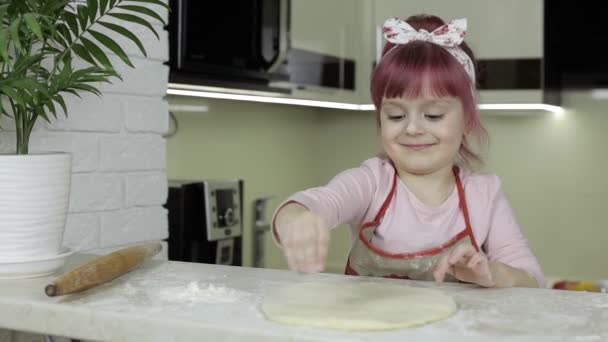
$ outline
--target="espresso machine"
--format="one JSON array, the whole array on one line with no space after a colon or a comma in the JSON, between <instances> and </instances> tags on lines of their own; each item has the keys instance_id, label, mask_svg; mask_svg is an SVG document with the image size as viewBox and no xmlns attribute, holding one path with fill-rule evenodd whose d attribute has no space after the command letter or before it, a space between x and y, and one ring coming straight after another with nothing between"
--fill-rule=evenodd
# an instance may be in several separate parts
<instances>
[{"instance_id":1,"label":"espresso machine","mask_svg":"<svg viewBox=\"0 0 608 342\"><path fill-rule=\"evenodd\" d=\"M169 230L168 247L168 260L238 266L242 266L243 206L243 181L236 179L218 179L214 180L190 181L170 180L168 198L165 207L168 211Z\"/></svg>"}]
</instances>

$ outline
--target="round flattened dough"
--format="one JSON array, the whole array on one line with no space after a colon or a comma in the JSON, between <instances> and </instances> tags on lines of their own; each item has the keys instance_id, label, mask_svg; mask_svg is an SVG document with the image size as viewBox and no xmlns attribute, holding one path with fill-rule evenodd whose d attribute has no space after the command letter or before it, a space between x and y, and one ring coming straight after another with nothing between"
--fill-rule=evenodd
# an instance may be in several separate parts
<instances>
[{"instance_id":1,"label":"round flattened dough","mask_svg":"<svg viewBox=\"0 0 608 342\"><path fill-rule=\"evenodd\" d=\"M262 309L267 319L284 324L355 331L386 330L417 326L445 319L457 311L458 307L452 298L440 290L388 283L358 282L329 282L325 283L302 283L288 286L268 293L263 300Z\"/></svg>"}]
</instances>

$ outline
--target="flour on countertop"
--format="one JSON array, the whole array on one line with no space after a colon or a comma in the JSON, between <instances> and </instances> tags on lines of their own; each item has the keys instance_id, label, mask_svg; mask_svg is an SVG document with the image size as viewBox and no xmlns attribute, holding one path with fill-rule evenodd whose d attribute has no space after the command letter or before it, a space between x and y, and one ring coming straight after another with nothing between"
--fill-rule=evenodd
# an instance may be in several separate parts
<instances>
[{"instance_id":1,"label":"flour on countertop","mask_svg":"<svg viewBox=\"0 0 608 342\"><path fill-rule=\"evenodd\" d=\"M85 293L75 295L69 299L73 304L78 305L86 304L100 308L110 308L114 311L125 312L138 307L145 306L148 312L160 312L168 310L183 310L184 305L189 306L204 303L239 303L251 299L252 293L228 287L221 283L213 282L186 281L177 283L173 282L169 283L163 282L131 280L131 281L104 285Z\"/></svg>"},{"instance_id":2,"label":"flour on countertop","mask_svg":"<svg viewBox=\"0 0 608 342\"><path fill-rule=\"evenodd\" d=\"M575 341L591 342L600 341L602 337L598 335L595 335L591 336L579 336L575 337Z\"/></svg>"},{"instance_id":3,"label":"flour on countertop","mask_svg":"<svg viewBox=\"0 0 608 342\"><path fill-rule=\"evenodd\" d=\"M219 286L212 284L200 284L196 281L192 281L186 287L170 287L160 291L159 296L163 301L174 302L192 302L225 303L237 302L242 300L249 296L250 294L246 292L237 290L223 286Z\"/></svg>"}]
</instances>

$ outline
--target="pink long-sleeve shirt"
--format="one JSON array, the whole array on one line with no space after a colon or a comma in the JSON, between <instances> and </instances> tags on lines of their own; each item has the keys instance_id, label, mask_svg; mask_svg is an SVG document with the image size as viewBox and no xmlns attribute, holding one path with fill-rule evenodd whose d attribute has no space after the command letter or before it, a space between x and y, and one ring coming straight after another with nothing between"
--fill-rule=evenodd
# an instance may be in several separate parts
<instances>
[{"instance_id":1,"label":"pink long-sleeve shirt","mask_svg":"<svg viewBox=\"0 0 608 342\"><path fill-rule=\"evenodd\" d=\"M540 266L521 231L506 197L501 188L501 181L496 175L476 173L460 168L460 176L464 189L474 238L490 260L494 260L525 271L535 278L540 286L544 286L545 280ZM361 225L374 219L391 189L393 178L396 171L388 160L376 157L363 162L361 166L344 171L332 179L327 185L298 192L286 199L284 203L295 201L324 218L331 228L346 223L351 227L352 243L356 238ZM396 192L374 237L373 245L392 253L412 253L437 247L448 241L465 228L464 216L459 206L459 198L456 186L448 199L438 206L430 206L423 203L397 177Z\"/></svg>"}]
</instances>

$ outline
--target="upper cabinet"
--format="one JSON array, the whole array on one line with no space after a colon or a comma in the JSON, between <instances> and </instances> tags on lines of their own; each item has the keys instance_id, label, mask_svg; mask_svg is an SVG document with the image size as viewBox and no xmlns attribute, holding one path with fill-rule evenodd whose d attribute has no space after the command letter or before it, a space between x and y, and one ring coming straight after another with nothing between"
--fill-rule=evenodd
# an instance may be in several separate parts
<instances>
[{"instance_id":1,"label":"upper cabinet","mask_svg":"<svg viewBox=\"0 0 608 342\"><path fill-rule=\"evenodd\" d=\"M359 47L357 42L360 19L358 20L360 12L356 5L358 1L348 0L291 0L291 47L338 57L356 59Z\"/></svg>"},{"instance_id":2,"label":"upper cabinet","mask_svg":"<svg viewBox=\"0 0 608 342\"><path fill-rule=\"evenodd\" d=\"M432 14L440 17L446 22L459 18L467 18L468 28L465 40L473 50L478 61L478 86L481 103L546 103L555 104L560 100L552 98L545 90L547 84L546 75L543 71L543 51L544 29L543 0L477 0L455 1L433 0L373 0L373 22L376 29L376 40L382 39L379 29L387 18L393 17L406 18L412 15L423 14ZM378 48L384 44L376 44Z\"/></svg>"},{"instance_id":3,"label":"upper cabinet","mask_svg":"<svg viewBox=\"0 0 608 342\"><path fill-rule=\"evenodd\" d=\"M467 18L468 24L468 30L465 40L475 52L478 59L542 58L543 52L543 0L471 0L461 1L427 0L410 1L396 0L374 0L374 24L380 28L385 20L390 17L406 18L412 15L423 14L432 14L440 17L447 22L453 19L462 18Z\"/></svg>"},{"instance_id":4,"label":"upper cabinet","mask_svg":"<svg viewBox=\"0 0 608 342\"><path fill-rule=\"evenodd\" d=\"M353 104L355 108L370 104L369 79L384 44L381 27L386 19L392 17L406 18L418 14L434 14L447 21L458 18L468 18L468 28L466 41L474 51L478 60L478 85L481 103L547 103L547 80L556 75L552 70L560 66L555 63L544 63L547 44L544 0L462 0L458 1L436 0L267 0L251 1L251 7L241 8L239 20L235 19L232 6L221 2L202 2L194 0L171 0L173 12L170 20L171 82L184 82L215 87L220 91L263 92L267 95L285 98L339 102ZM227 22L239 23L222 27ZM221 31L212 28L223 27Z\"/></svg>"},{"instance_id":5,"label":"upper cabinet","mask_svg":"<svg viewBox=\"0 0 608 342\"><path fill-rule=\"evenodd\" d=\"M362 51L368 48L365 44L362 22L368 21L362 7L366 0L291 0L290 33L291 40L290 51L286 64L290 79L287 83L292 90L292 96L299 98L355 103L359 102L359 89L361 85L359 77L361 73L360 56Z\"/></svg>"}]
</instances>

